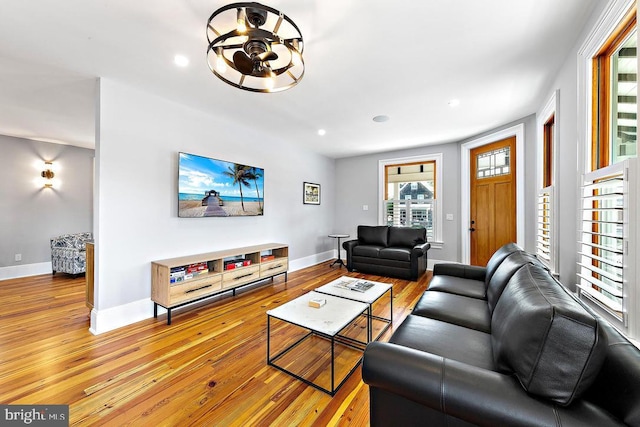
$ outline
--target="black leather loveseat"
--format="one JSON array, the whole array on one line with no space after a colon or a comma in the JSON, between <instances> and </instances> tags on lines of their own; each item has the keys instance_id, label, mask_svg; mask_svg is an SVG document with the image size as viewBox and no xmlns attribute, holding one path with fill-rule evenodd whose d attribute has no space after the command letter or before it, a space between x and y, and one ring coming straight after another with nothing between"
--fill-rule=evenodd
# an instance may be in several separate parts
<instances>
[{"instance_id":1,"label":"black leather loveseat","mask_svg":"<svg viewBox=\"0 0 640 427\"><path fill-rule=\"evenodd\" d=\"M363 361L363 379L370 387L370 420L372 426L610 426L625 425L640 426L640 351L605 320L592 312L550 275L535 257L510 244L496 252L485 268L448 264L436 264L432 281L412 312L397 329L388 343L374 342L367 346Z\"/></svg>"},{"instance_id":2,"label":"black leather loveseat","mask_svg":"<svg viewBox=\"0 0 640 427\"><path fill-rule=\"evenodd\" d=\"M346 266L349 271L357 270L358 272L397 277L410 280L417 280L427 269L427 253L431 244L426 242L426 229L422 228L397 227L391 226L369 226L359 225L357 231L358 239L343 242L343 247L346 251L347 257L347 262Z\"/></svg>"}]
</instances>

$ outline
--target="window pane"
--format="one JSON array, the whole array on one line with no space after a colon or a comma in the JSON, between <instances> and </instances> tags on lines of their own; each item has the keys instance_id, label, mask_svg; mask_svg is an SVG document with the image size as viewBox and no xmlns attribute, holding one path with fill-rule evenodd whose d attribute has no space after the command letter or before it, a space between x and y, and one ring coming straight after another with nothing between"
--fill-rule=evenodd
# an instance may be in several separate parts
<instances>
[{"instance_id":1,"label":"window pane","mask_svg":"<svg viewBox=\"0 0 640 427\"><path fill-rule=\"evenodd\" d=\"M477 178L486 178L496 176L509 174L510 158L510 147L505 147L500 149L478 155L476 159L477 165Z\"/></svg>"},{"instance_id":2,"label":"window pane","mask_svg":"<svg viewBox=\"0 0 640 427\"><path fill-rule=\"evenodd\" d=\"M637 153L637 74L638 70L637 55L637 30L633 30L611 57L612 82L611 101L611 126L611 163L616 163L630 157L636 157Z\"/></svg>"},{"instance_id":3,"label":"window pane","mask_svg":"<svg viewBox=\"0 0 640 427\"><path fill-rule=\"evenodd\" d=\"M435 162L427 162L423 163L414 163L391 165L385 166L386 191L386 197L388 200L399 199L432 199L436 197L435 192Z\"/></svg>"}]
</instances>

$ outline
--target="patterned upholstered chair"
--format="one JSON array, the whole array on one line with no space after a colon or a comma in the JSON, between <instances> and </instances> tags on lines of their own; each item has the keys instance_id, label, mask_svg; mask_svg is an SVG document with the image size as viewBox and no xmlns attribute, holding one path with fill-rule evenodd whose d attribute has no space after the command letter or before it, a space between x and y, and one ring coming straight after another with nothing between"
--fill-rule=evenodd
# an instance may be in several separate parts
<instances>
[{"instance_id":1,"label":"patterned upholstered chair","mask_svg":"<svg viewBox=\"0 0 640 427\"><path fill-rule=\"evenodd\" d=\"M86 250L85 243L93 239L91 232L82 232L84 233L68 234L59 236L51 239L52 273L61 272L77 275L85 272L86 268Z\"/></svg>"}]
</instances>

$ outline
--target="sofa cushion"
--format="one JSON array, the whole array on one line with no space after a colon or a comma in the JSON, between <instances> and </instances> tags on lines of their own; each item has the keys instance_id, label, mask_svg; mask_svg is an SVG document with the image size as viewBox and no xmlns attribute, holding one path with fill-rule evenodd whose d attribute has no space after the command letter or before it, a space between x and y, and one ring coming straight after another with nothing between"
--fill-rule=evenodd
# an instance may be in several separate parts
<instances>
[{"instance_id":1,"label":"sofa cushion","mask_svg":"<svg viewBox=\"0 0 640 427\"><path fill-rule=\"evenodd\" d=\"M497 368L502 371L514 373L525 390L534 395L549 399L561 405L568 405L582 394L596 378L606 353L606 338L595 317L580 304L540 266L528 264L519 269L512 277L499 299L492 316L492 345Z\"/></svg>"},{"instance_id":2,"label":"sofa cushion","mask_svg":"<svg viewBox=\"0 0 640 427\"><path fill-rule=\"evenodd\" d=\"M536 264L542 266L535 256L524 251L517 251L508 255L497 267L488 284L486 296L490 311L493 312L494 309L508 282L515 273L523 266L527 264Z\"/></svg>"},{"instance_id":3,"label":"sofa cushion","mask_svg":"<svg viewBox=\"0 0 640 427\"><path fill-rule=\"evenodd\" d=\"M522 251L523 249L514 243L507 243L498 249L491 257L487 263L486 269L485 282L487 285L498 267L504 260L508 255L514 252L518 251Z\"/></svg>"},{"instance_id":4,"label":"sofa cushion","mask_svg":"<svg viewBox=\"0 0 640 427\"><path fill-rule=\"evenodd\" d=\"M487 302L483 299L486 297L486 290L484 281L468 279L455 276L439 275L434 275L428 285L428 290L443 292L465 296L473 298L482 299L485 306Z\"/></svg>"},{"instance_id":5,"label":"sofa cushion","mask_svg":"<svg viewBox=\"0 0 640 427\"><path fill-rule=\"evenodd\" d=\"M379 254L380 258L390 259L402 261L411 261L411 248L388 247L380 249Z\"/></svg>"},{"instance_id":6,"label":"sofa cushion","mask_svg":"<svg viewBox=\"0 0 640 427\"><path fill-rule=\"evenodd\" d=\"M468 297L445 292L432 291L428 291L423 293L413 310L411 314L431 318L484 332L489 333L491 329L491 314L485 300Z\"/></svg>"},{"instance_id":7,"label":"sofa cushion","mask_svg":"<svg viewBox=\"0 0 640 427\"><path fill-rule=\"evenodd\" d=\"M369 257L378 258L380 250L385 248L384 246L372 245L358 245L353 248L353 256Z\"/></svg>"},{"instance_id":8,"label":"sofa cushion","mask_svg":"<svg viewBox=\"0 0 640 427\"><path fill-rule=\"evenodd\" d=\"M359 244L380 246L384 247L388 246L388 226L366 226L360 225L357 230L358 236L358 240Z\"/></svg>"},{"instance_id":9,"label":"sofa cushion","mask_svg":"<svg viewBox=\"0 0 640 427\"><path fill-rule=\"evenodd\" d=\"M388 242L388 246L395 247L412 247L418 244L426 242L426 229L422 227L418 228L406 227L389 227Z\"/></svg>"},{"instance_id":10,"label":"sofa cushion","mask_svg":"<svg viewBox=\"0 0 640 427\"><path fill-rule=\"evenodd\" d=\"M403 322L393 334L389 342L465 363L477 367L490 370L496 370L493 358L490 334L442 321L414 315L408 315Z\"/></svg>"}]
</instances>

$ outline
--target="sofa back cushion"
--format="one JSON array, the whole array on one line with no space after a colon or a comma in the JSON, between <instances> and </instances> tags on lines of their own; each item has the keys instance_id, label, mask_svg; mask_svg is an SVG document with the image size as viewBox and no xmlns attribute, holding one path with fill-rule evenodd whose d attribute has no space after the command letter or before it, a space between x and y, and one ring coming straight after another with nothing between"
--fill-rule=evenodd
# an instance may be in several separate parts
<instances>
[{"instance_id":1,"label":"sofa back cushion","mask_svg":"<svg viewBox=\"0 0 640 427\"><path fill-rule=\"evenodd\" d=\"M380 246L384 247L388 246L388 226L367 226L359 225L358 228L358 240L359 244L364 244Z\"/></svg>"},{"instance_id":2,"label":"sofa back cushion","mask_svg":"<svg viewBox=\"0 0 640 427\"><path fill-rule=\"evenodd\" d=\"M388 246L395 247L407 247L411 248L418 244L426 242L426 229L423 227L418 228L406 227L395 227L393 226L389 228Z\"/></svg>"},{"instance_id":3,"label":"sofa back cushion","mask_svg":"<svg viewBox=\"0 0 640 427\"><path fill-rule=\"evenodd\" d=\"M597 319L606 336L608 345L606 358L596 380L585 394L583 399L605 409L627 425L634 426L640 426L640 374L640 350L603 318Z\"/></svg>"},{"instance_id":4,"label":"sofa back cushion","mask_svg":"<svg viewBox=\"0 0 640 427\"><path fill-rule=\"evenodd\" d=\"M527 264L515 273L504 290L493 312L491 326L491 339L497 369L504 372L513 372L527 392L550 400L560 405L568 405L575 399L579 398L595 379L602 365L606 352L606 338L595 317L589 312L541 267L537 265Z\"/></svg>"},{"instance_id":5,"label":"sofa back cushion","mask_svg":"<svg viewBox=\"0 0 640 427\"><path fill-rule=\"evenodd\" d=\"M486 270L485 281L485 285L488 286L490 280L493 275L498 267L504 260L508 255L514 252L518 251L522 251L523 249L514 243L507 243L498 249L492 256L487 263Z\"/></svg>"},{"instance_id":6,"label":"sofa back cushion","mask_svg":"<svg viewBox=\"0 0 640 427\"><path fill-rule=\"evenodd\" d=\"M507 284L514 274L522 267L527 264L540 264L535 256L524 251L517 251L511 253L505 257L503 261L499 264L491 278L486 289L486 295L490 313L493 313L495 307Z\"/></svg>"}]
</instances>

